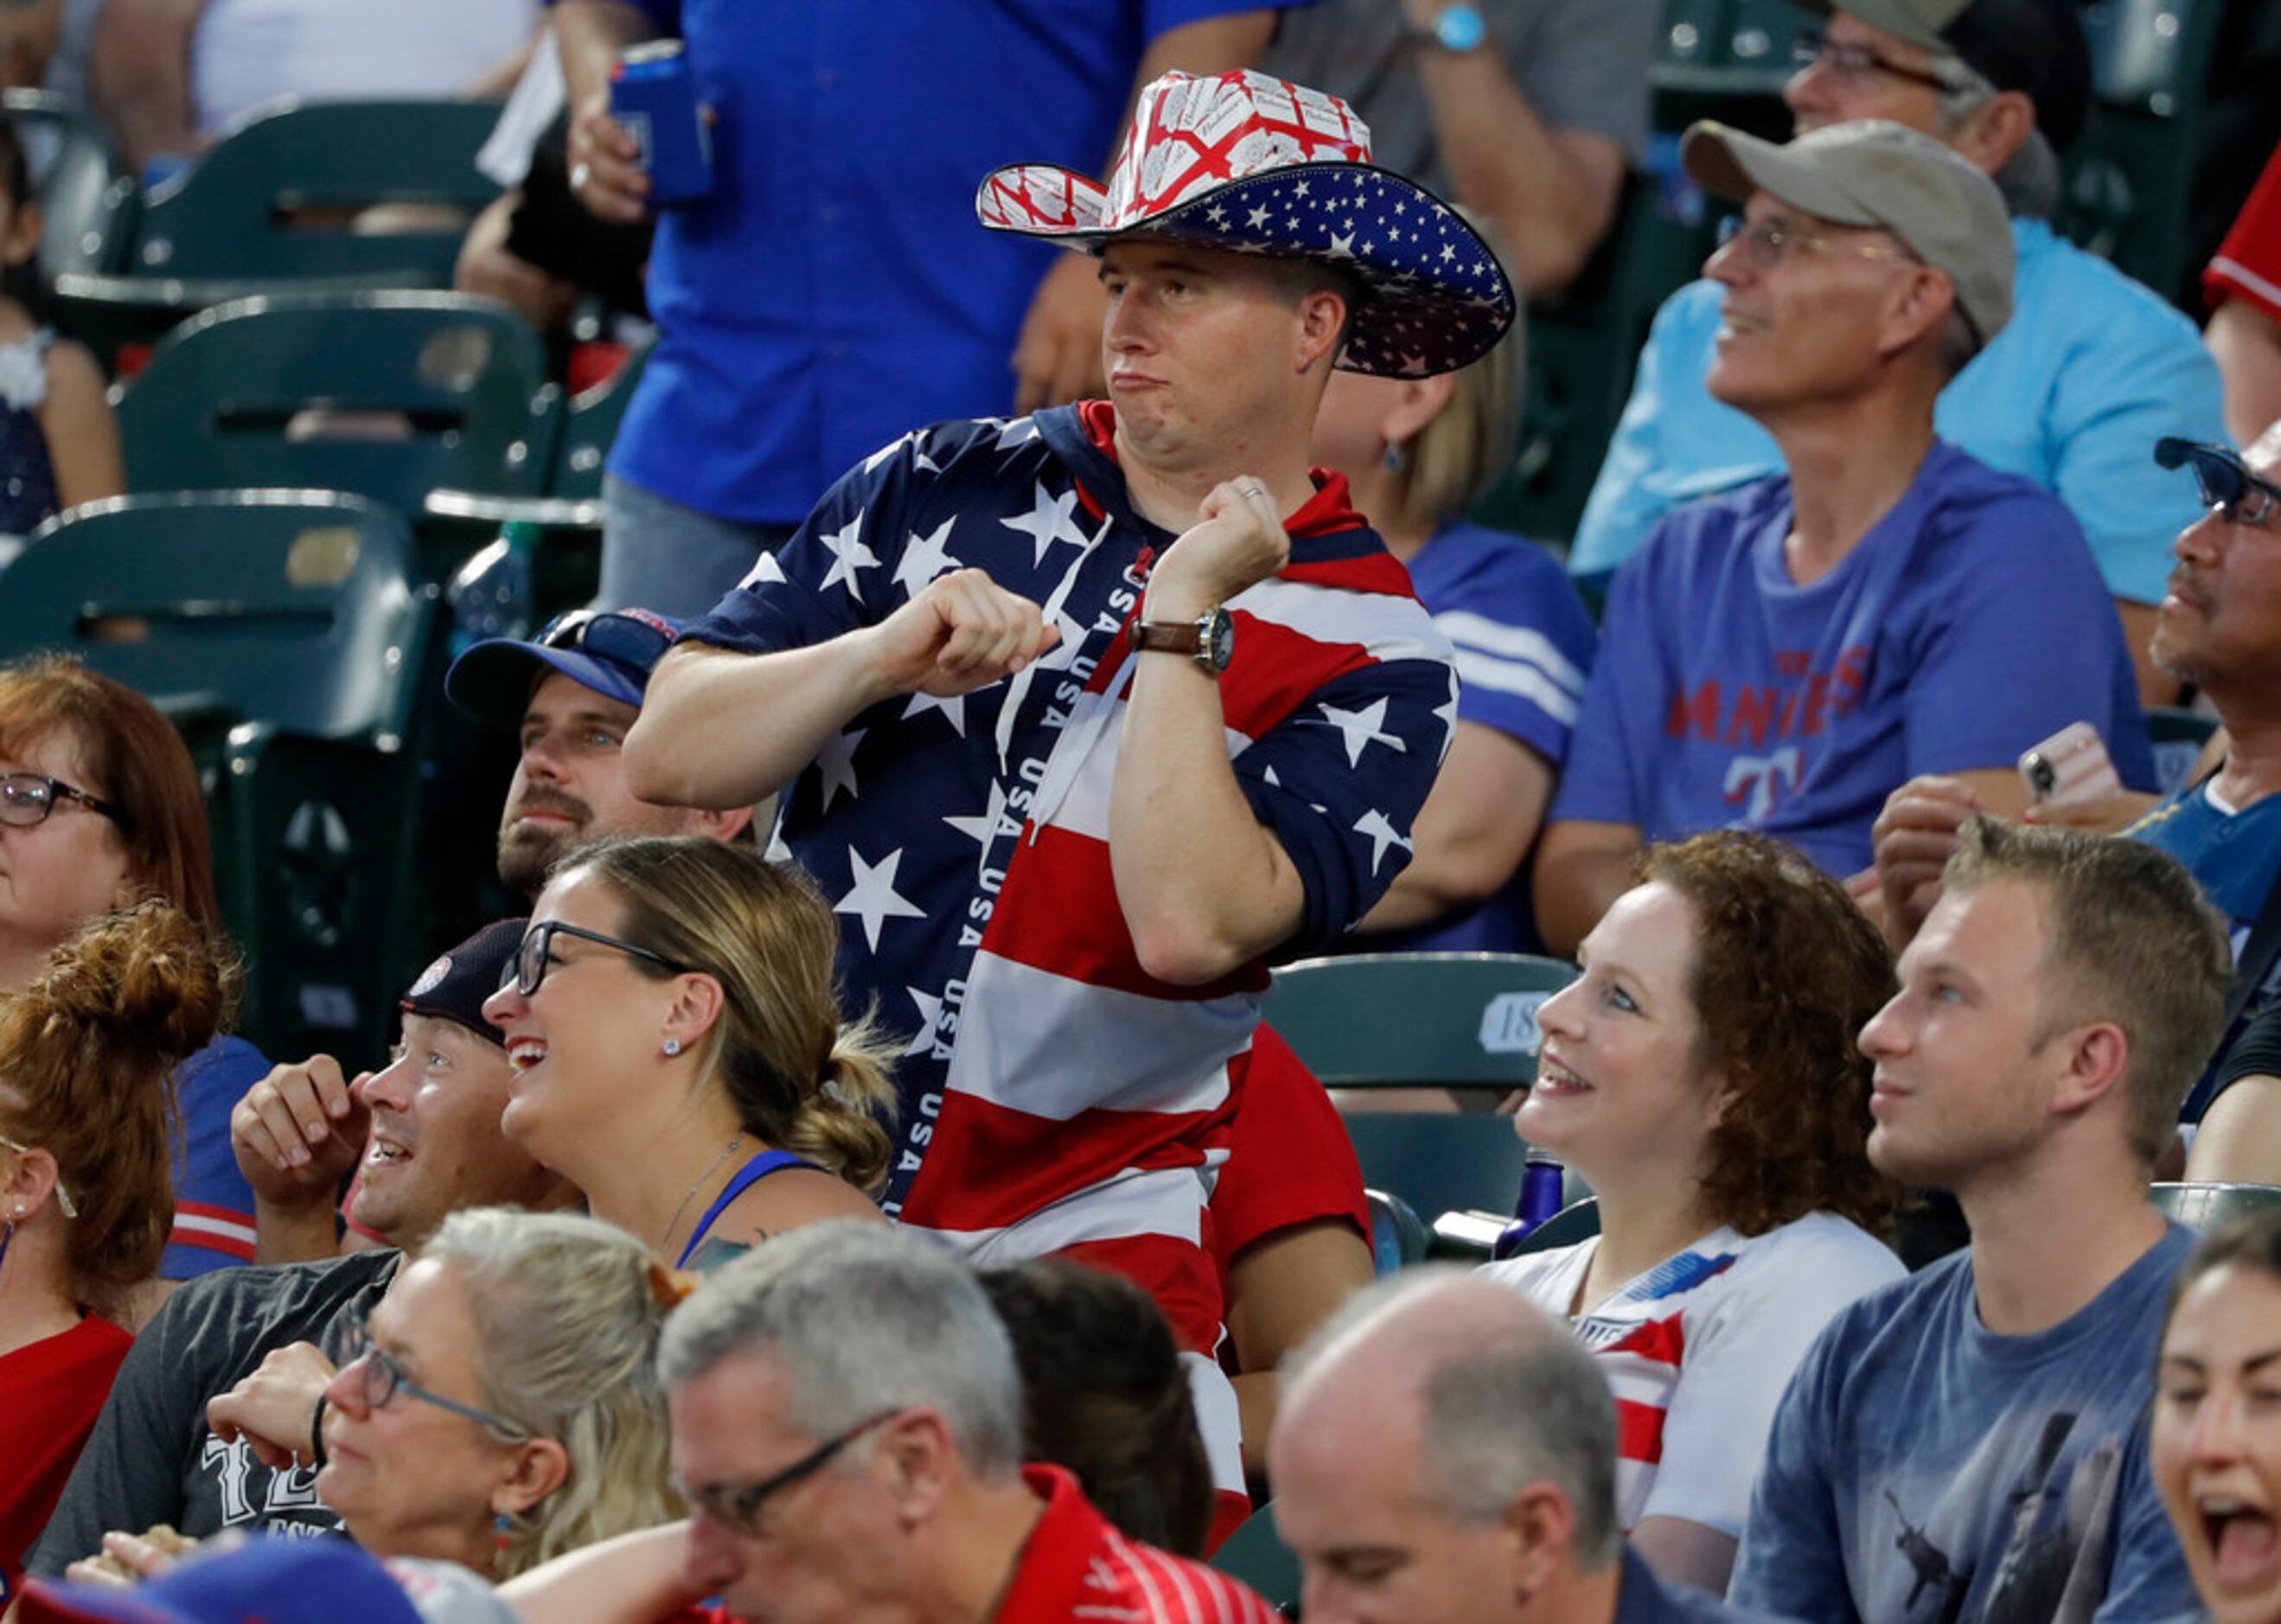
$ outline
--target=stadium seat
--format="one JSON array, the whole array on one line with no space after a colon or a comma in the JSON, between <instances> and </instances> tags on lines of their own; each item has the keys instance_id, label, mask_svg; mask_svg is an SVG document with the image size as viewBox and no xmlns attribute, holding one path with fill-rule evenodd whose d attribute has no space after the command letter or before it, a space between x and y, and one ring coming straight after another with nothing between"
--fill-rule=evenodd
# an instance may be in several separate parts
<instances>
[{"instance_id":1,"label":"stadium seat","mask_svg":"<svg viewBox=\"0 0 2281 1624\"><path fill-rule=\"evenodd\" d=\"M1343 1119L1357 1154L1365 1187L1397 1196L1429 1226L1445 1211L1469 1209L1512 1210L1519 1189L1527 1147L1516 1137L1511 1117L1472 1113L1370 1112L1348 1114Z\"/></svg>"},{"instance_id":2,"label":"stadium seat","mask_svg":"<svg viewBox=\"0 0 2281 1624\"><path fill-rule=\"evenodd\" d=\"M418 755L409 746L415 705L435 675L429 661L436 593L414 585L414 545L401 518L356 497L277 491L130 497L83 506L42 526L0 578L0 656L62 649L153 699L182 729L206 783L226 919L249 964L249 995L241 1030L265 1052L297 1057L316 1050L370 1055L386 1043L399 975L396 900L410 891L407 830Z\"/></svg>"},{"instance_id":3,"label":"stadium seat","mask_svg":"<svg viewBox=\"0 0 2281 1624\"><path fill-rule=\"evenodd\" d=\"M1297 1558L1281 1540L1275 1526L1272 1505L1262 1505L1232 1533L1211 1557L1211 1566L1252 1588L1284 1617L1297 1619L1302 1587L1301 1567Z\"/></svg>"},{"instance_id":4,"label":"stadium seat","mask_svg":"<svg viewBox=\"0 0 2281 1624\"><path fill-rule=\"evenodd\" d=\"M542 492L561 421L560 391L548 381L539 337L516 313L491 300L437 291L384 291L246 299L206 311L168 335L118 404L130 491L288 487L352 492L418 515L429 492L442 485L522 497Z\"/></svg>"},{"instance_id":5,"label":"stadium seat","mask_svg":"<svg viewBox=\"0 0 2281 1624\"><path fill-rule=\"evenodd\" d=\"M2174 707L2149 708L2147 718L2155 762L2157 788L2166 795L2189 785L2204 749L2220 725L2215 717L2190 709Z\"/></svg>"},{"instance_id":6,"label":"stadium seat","mask_svg":"<svg viewBox=\"0 0 2281 1624\"><path fill-rule=\"evenodd\" d=\"M0 99L17 132L26 157L33 194L41 204L44 224L36 262L42 290L52 290L58 277L67 274L107 272L122 266L129 250L140 196L120 162L106 131L89 113L61 97L35 90L8 89Z\"/></svg>"},{"instance_id":7,"label":"stadium seat","mask_svg":"<svg viewBox=\"0 0 2281 1624\"><path fill-rule=\"evenodd\" d=\"M1523 1256L1571 1246L1598 1235L1601 1227L1596 1198L1588 1198L1568 1205L1527 1234L1514 1249L1513 1256Z\"/></svg>"},{"instance_id":8,"label":"stadium seat","mask_svg":"<svg viewBox=\"0 0 2281 1624\"><path fill-rule=\"evenodd\" d=\"M1366 1188L1365 1192L1371 1221L1370 1243L1376 1272L1382 1276L1425 1259L1432 1233L1408 1203L1389 1192Z\"/></svg>"},{"instance_id":9,"label":"stadium seat","mask_svg":"<svg viewBox=\"0 0 2281 1624\"><path fill-rule=\"evenodd\" d=\"M2068 236L2169 299L2191 299L2197 275L2190 220L2194 177L2207 133L2203 103L2225 9L2222 0L2096 0L2082 11L2094 69L2094 104L2089 122L2067 155L2060 227Z\"/></svg>"},{"instance_id":10,"label":"stadium seat","mask_svg":"<svg viewBox=\"0 0 2281 1624\"><path fill-rule=\"evenodd\" d=\"M1445 1212L1434 1222L1427 1253L1431 1259L1477 1264L1490 1260L1496 1244L1512 1220L1509 1214L1488 1210L1471 1210ZM1571 1203L1523 1239L1512 1255L1519 1256L1572 1245L1600 1233L1596 1197L1584 1196Z\"/></svg>"},{"instance_id":11,"label":"stadium seat","mask_svg":"<svg viewBox=\"0 0 2281 1624\"><path fill-rule=\"evenodd\" d=\"M1575 967L1563 961L1519 955L1467 954L1384 954L1328 957L1297 962L1277 971L1263 1014L1327 1087L1522 1087L1534 1081L1539 1041L1535 1011L1546 997L1574 978Z\"/></svg>"},{"instance_id":12,"label":"stadium seat","mask_svg":"<svg viewBox=\"0 0 2281 1624\"><path fill-rule=\"evenodd\" d=\"M2180 1182L2153 1184L2149 1198L2166 1216L2202 1233L2236 1218L2281 1204L2281 1187L2248 1183Z\"/></svg>"}]
</instances>

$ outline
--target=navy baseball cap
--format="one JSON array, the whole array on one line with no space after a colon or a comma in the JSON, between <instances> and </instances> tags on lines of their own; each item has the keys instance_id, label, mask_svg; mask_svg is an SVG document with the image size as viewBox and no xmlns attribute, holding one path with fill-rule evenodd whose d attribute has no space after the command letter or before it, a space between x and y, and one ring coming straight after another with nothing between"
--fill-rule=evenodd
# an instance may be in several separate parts
<instances>
[{"instance_id":1,"label":"navy baseball cap","mask_svg":"<svg viewBox=\"0 0 2281 1624\"><path fill-rule=\"evenodd\" d=\"M650 674L681 632L682 622L646 609L628 608L608 612L578 609L556 617L530 641L496 638L474 644L455 660L444 679L447 698L479 720L506 729L519 728L537 682L550 670L565 675L594 692L639 708Z\"/></svg>"},{"instance_id":2,"label":"navy baseball cap","mask_svg":"<svg viewBox=\"0 0 2281 1624\"><path fill-rule=\"evenodd\" d=\"M518 917L494 923L432 962L398 1001L403 1012L450 1020L465 1027L495 1046L505 1048L505 1034L482 1015L483 1005L501 986L527 928L528 919Z\"/></svg>"},{"instance_id":3,"label":"navy baseball cap","mask_svg":"<svg viewBox=\"0 0 2281 1624\"><path fill-rule=\"evenodd\" d=\"M423 1624L423 1614L379 1561L344 1538L301 1539L274 1536L252 1539L230 1550L194 1554L152 1581L129 1587L32 1580L19 1601L22 1624Z\"/></svg>"}]
</instances>

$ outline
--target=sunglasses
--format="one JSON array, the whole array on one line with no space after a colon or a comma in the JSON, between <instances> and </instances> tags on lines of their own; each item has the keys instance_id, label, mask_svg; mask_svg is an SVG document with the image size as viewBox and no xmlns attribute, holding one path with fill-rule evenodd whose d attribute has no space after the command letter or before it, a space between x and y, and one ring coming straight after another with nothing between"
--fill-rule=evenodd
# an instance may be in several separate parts
<instances>
[{"instance_id":1,"label":"sunglasses","mask_svg":"<svg viewBox=\"0 0 2281 1624\"><path fill-rule=\"evenodd\" d=\"M2263 525L2281 505L2281 487L2252 472L2237 452L2223 445L2165 437L2154 445L2154 460L2166 470L2190 466L2196 478L2203 504L2228 524Z\"/></svg>"},{"instance_id":2,"label":"sunglasses","mask_svg":"<svg viewBox=\"0 0 2281 1624\"><path fill-rule=\"evenodd\" d=\"M528 999L538 991L551 965L557 962L552 952L552 941L560 934L601 945L657 964L676 974L685 973L692 969L638 944L561 922L548 921L529 927L502 974L501 987L511 986L520 995Z\"/></svg>"},{"instance_id":3,"label":"sunglasses","mask_svg":"<svg viewBox=\"0 0 2281 1624\"><path fill-rule=\"evenodd\" d=\"M676 1479L675 1488L687 1504L703 1510L707 1514L740 1537L760 1538L759 1517L767 1502L816 1473L851 1442L902 1413L901 1409L891 1409L872 1416L828 1439L775 1473L743 1485L710 1485L695 1489Z\"/></svg>"},{"instance_id":4,"label":"sunglasses","mask_svg":"<svg viewBox=\"0 0 2281 1624\"><path fill-rule=\"evenodd\" d=\"M120 810L113 804L49 776L20 771L0 776L0 824L19 827L35 826L46 821L60 800L74 800L118 824L121 821Z\"/></svg>"},{"instance_id":5,"label":"sunglasses","mask_svg":"<svg viewBox=\"0 0 2281 1624\"><path fill-rule=\"evenodd\" d=\"M638 612L601 612L583 608L561 614L545 624L534 641L548 649L581 651L648 673L672 646L675 634L663 620Z\"/></svg>"}]
</instances>

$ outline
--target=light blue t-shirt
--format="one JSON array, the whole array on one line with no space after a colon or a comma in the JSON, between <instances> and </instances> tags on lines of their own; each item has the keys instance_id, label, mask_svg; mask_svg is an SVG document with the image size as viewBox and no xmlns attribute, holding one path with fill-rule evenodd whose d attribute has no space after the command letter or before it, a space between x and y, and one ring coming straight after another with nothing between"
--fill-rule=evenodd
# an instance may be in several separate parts
<instances>
[{"instance_id":1,"label":"light blue t-shirt","mask_svg":"<svg viewBox=\"0 0 2281 1624\"><path fill-rule=\"evenodd\" d=\"M2157 1343L2169 1282L2194 1243L2193 1232L2176 1226L2078 1313L2049 1330L2021 1337L1992 1334L1979 1320L1969 1249L1844 1309L1807 1353L1777 1414L1728 1591L1730 1603L1817 1624L1868 1620L1882 1624L1995 1624L2065 1618L2138 1624L2198 1613L2196 1591L2149 1473L2146 1438Z\"/></svg>"},{"instance_id":2,"label":"light blue t-shirt","mask_svg":"<svg viewBox=\"0 0 2281 1624\"><path fill-rule=\"evenodd\" d=\"M1937 401L1938 435L1997 468L2021 475L2063 499L2084 530L2111 596L2151 605L2162 596L2175 536L2200 515L2192 483L2155 467L2151 448L2164 435L2227 444L2220 377L2193 325L2144 286L2055 236L2045 221L2015 219L2015 311L2010 324L1949 385ZM1783 469L1775 441L1751 418L1710 397L1705 381L1713 361L1724 289L1705 279L1678 290L1658 312L1627 406L1573 540L1569 568L1581 581L1599 582L1635 550L1674 505Z\"/></svg>"},{"instance_id":3,"label":"light blue t-shirt","mask_svg":"<svg viewBox=\"0 0 2281 1624\"><path fill-rule=\"evenodd\" d=\"M2134 673L2116 617L2077 529L2061 503L2020 477L1991 469L1951 445L1936 444L1907 491L1834 571L1806 586L1792 581L1783 546L1793 522L1789 481L1781 476L1673 512L1647 547L1619 570L1551 818L1636 825L1650 843L1720 827L1745 827L1793 842L1827 872L1844 878L1870 865L1872 824L1891 792L1915 775L2010 767L2021 753L2075 721L2097 727L2126 784L2151 787L2153 764Z\"/></svg>"}]
</instances>

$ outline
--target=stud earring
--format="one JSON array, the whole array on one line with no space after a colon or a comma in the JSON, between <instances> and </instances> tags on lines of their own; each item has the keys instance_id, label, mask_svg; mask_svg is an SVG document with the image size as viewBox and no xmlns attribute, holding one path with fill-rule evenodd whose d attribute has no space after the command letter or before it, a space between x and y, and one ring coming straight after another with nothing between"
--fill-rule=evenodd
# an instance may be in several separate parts
<instances>
[{"instance_id":1,"label":"stud earring","mask_svg":"<svg viewBox=\"0 0 2281 1624\"><path fill-rule=\"evenodd\" d=\"M679 1056L683 1049L682 1040L673 1037L666 1037L661 1046L663 1054L669 1057Z\"/></svg>"}]
</instances>

